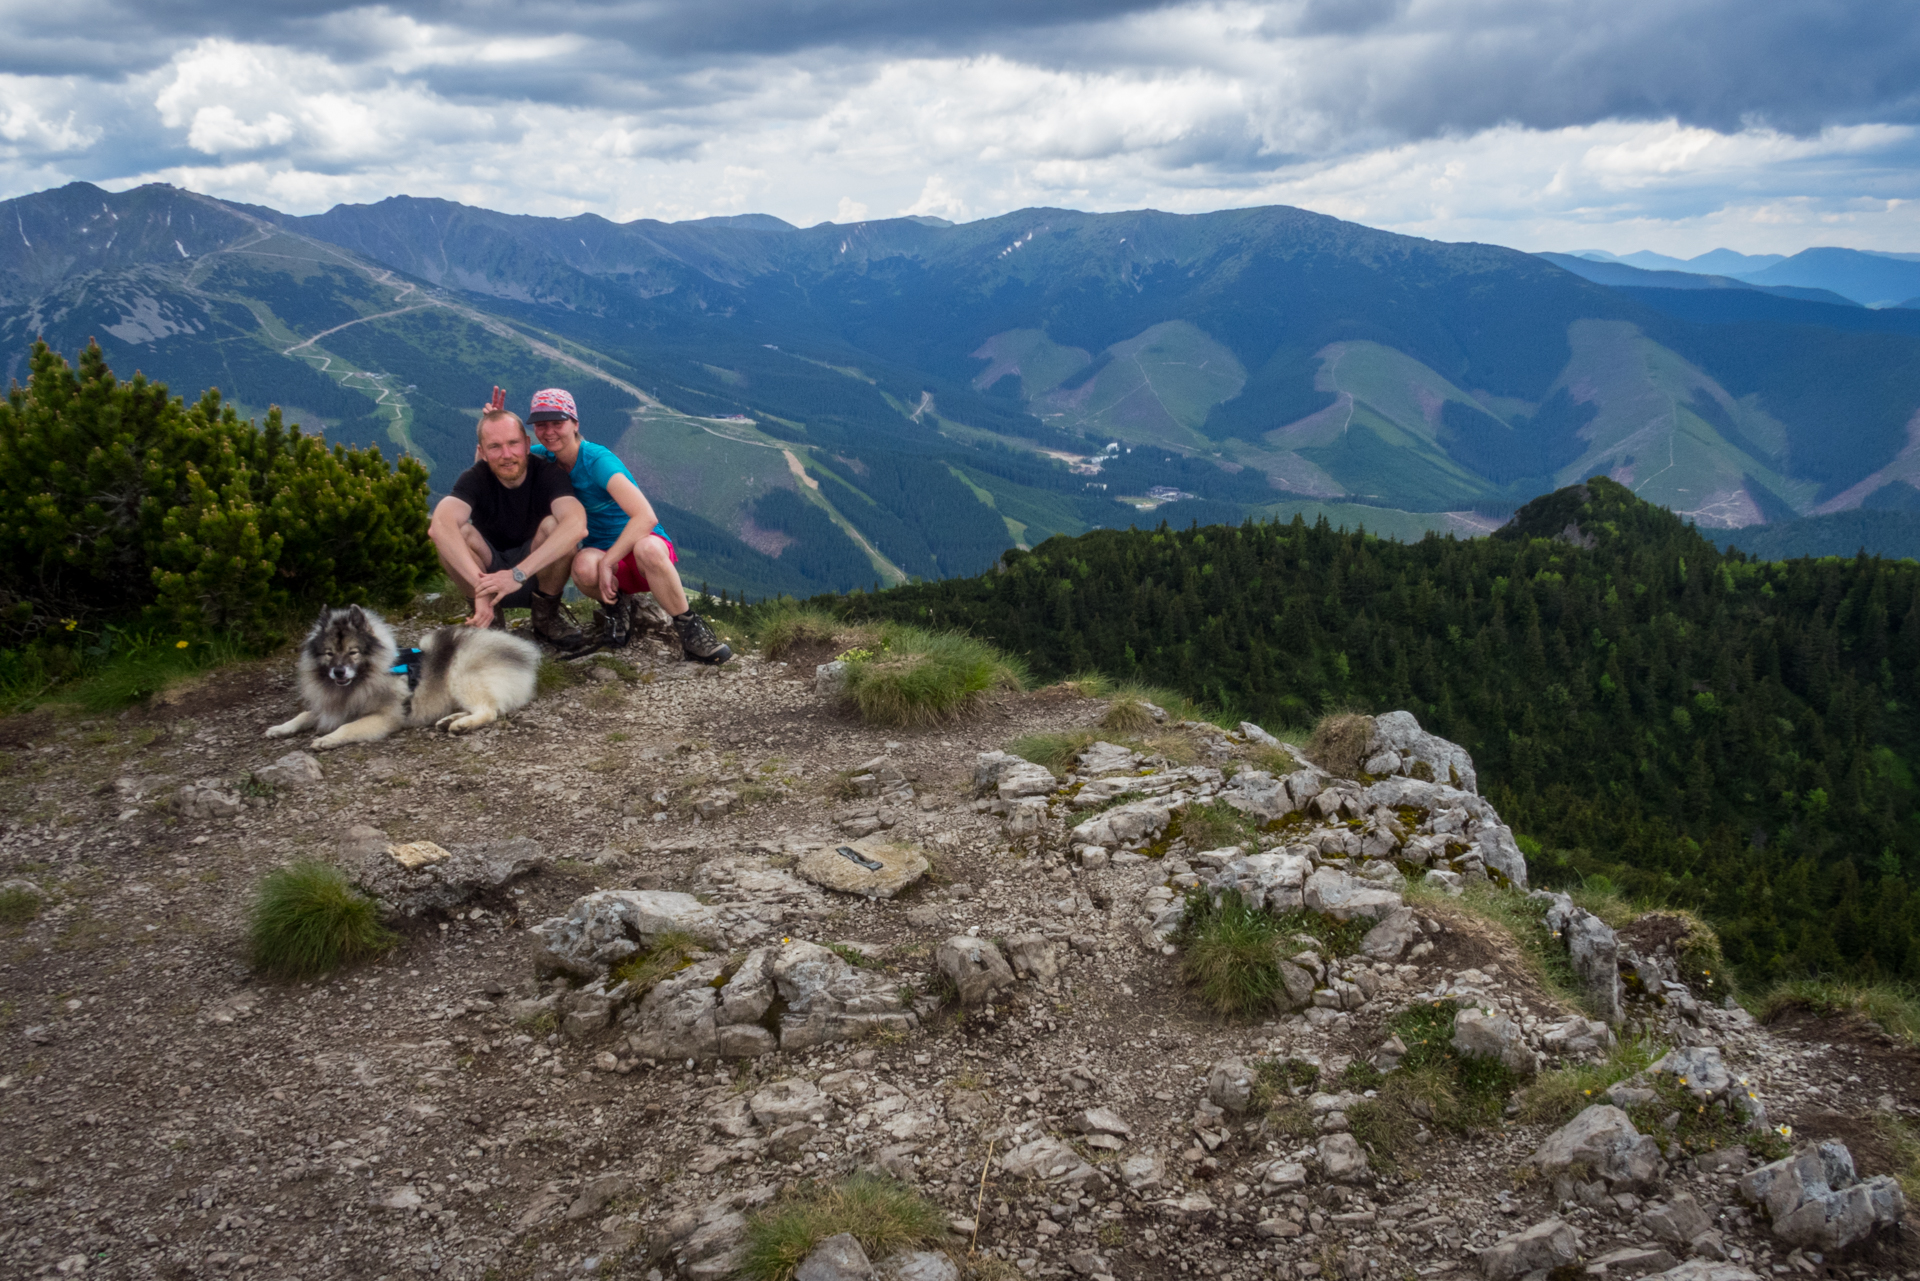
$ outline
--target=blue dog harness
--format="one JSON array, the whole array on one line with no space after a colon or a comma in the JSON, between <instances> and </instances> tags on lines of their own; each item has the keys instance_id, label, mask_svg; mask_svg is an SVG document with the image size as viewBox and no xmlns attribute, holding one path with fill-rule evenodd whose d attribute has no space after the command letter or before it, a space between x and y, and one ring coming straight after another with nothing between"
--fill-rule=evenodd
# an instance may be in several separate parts
<instances>
[{"instance_id":1,"label":"blue dog harness","mask_svg":"<svg viewBox=\"0 0 1920 1281\"><path fill-rule=\"evenodd\" d=\"M415 647L400 652L401 661L389 669L392 674L404 674L407 679L409 695L416 690L421 679L424 651Z\"/></svg>"}]
</instances>

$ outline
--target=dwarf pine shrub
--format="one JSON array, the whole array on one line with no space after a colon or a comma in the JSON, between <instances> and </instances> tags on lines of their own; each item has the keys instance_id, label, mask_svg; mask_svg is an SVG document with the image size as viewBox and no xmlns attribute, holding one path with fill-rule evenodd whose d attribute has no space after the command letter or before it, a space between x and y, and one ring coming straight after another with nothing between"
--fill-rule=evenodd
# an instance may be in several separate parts
<instances>
[{"instance_id":1,"label":"dwarf pine shrub","mask_svg":"<svg viewBox=\"0 0 1920 1281\"><path fill-rule=\"evenodd\" d=\"M409 457L390 467L377 448L349 449L283 426L277 408L257 427L210 389L190 406L138 374L128 383L115 378L98 346L89 344L76 369L43 343L34 344L29 381L0 402L0 640L64 642L71 633L91 634L107 623L136 621L193 636L211 632L260 637L292 602L383 602L405 596L436 564L426 533L427 472Z\"/></svg>"}]
</instances>

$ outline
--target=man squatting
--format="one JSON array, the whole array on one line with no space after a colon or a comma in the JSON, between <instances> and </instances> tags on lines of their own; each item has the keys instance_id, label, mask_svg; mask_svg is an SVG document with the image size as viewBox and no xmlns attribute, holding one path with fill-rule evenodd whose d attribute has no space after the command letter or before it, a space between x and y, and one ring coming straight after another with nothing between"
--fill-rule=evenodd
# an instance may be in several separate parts
<instances>
[{"instance_id":1,"label":"man squatting","mask_svg":"<svg viewBox=\"0 0 1920 1281\"><path fill-rule=\"evenodd\" d=\"M675 548L628 469L609 449L580 437L576 404L568 391L547 388L534 396L529 418L542 443L530 446L522 421L495 398L477 425L479 461L464 472L434 510L429 533L446 573L472 605L471 626L504 626L499 610L530 607L535 636L560 648L578 648L584 637L560 604L569 569L581 593L599 602L603 634L610 644L624 644L631 632L633 595L649 590L669 615L686 657L709 663L727 662L732 652L690 606L677 571Z\"/></svg>"}]
</instances>

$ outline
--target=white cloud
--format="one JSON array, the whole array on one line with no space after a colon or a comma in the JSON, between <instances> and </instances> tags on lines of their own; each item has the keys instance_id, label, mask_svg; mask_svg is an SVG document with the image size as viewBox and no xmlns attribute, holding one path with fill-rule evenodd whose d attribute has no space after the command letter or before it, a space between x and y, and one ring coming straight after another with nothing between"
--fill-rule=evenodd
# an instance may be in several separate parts
<instances>
[{"instance_id":1,"label":"white cloud","mask_svg":"<svg viewBox=\"0 0 1920 1281\"><path fill-rule=\"evenodd\" d=\"M1791 132L1717 109L1657 110L1672 84L1725 78L1726 64L1700 54L1677 72L1659 34L1689 15L1722 13L1726 0L1618 0L1605 24L1521 0L1232 0L1180 5L1008 38L952 41L966 51L936 56L822 44L763 55L737 50L670 56L563 21L526 35L459 17L428 21L378 5L302 20L273 39L211 36L184 39L157 65L119 80L0 75L0 194L17 194L75 176L117 187L157 179L300 213L407 192L518 212L668 218L764 210L799 224L863 220L874 210L968 219L1036 204L1185 211L1286 202L1412 234L1550 248L1795 250L1813 242L1919 249L1920 133L1900 119L1854 119ZM1737 46L1747 33L1725 24L1711 33ZM1729 81L1714 102L1743 100Z\"/></svg>"}]
</instances>

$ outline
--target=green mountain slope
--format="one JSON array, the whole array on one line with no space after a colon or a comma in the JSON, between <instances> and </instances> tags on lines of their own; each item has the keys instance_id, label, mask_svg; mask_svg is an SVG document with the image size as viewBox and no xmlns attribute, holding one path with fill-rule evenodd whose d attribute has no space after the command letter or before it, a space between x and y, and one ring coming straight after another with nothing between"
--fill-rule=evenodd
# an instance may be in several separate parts
<instances>
[{"instance_id":1,"label":"green mountain slope","mask_svg":"<svg viewBox=\"0 0 1920 1281\"><path fill-rule=\"evenodd\" d=\"M911 219L798 229L766 217L670 223L510 216L439 201L398 198L301 219L155 186L115 195L78 184L6 203L25 236L0 243L0 336L11 359L35 332L72 351L90 334L117 345L110 358L186 389L218 384L252 410L280 402L338 438L412 449L442 485L467 459L473 407L498 382L516 399L556 382L581 397L587 435L614 444L666 501L737 542L727 569L803 591L831 572L836 583L974 573L1007 546L1086 528L1346 507L1380 509L1368 528L1476 530L1557 484L1598 470L1708 526L1734 527L1851 505L1898 471L1920 397L1920 338L1859 307L1827 307L1749 290L1608 289L1528 254L1405 238L1285 207L1190 216L1035 209L956 226ZM1690 317L1644 296L1681 295L1790 310Z\"/></svg>"}]
</instances>

